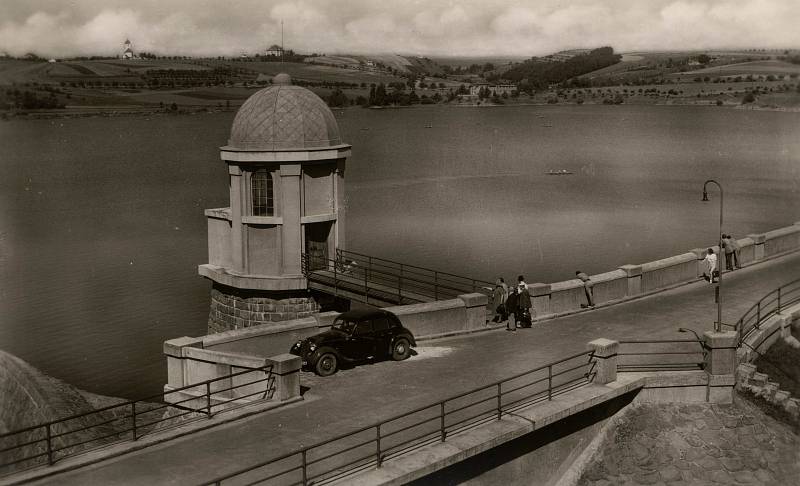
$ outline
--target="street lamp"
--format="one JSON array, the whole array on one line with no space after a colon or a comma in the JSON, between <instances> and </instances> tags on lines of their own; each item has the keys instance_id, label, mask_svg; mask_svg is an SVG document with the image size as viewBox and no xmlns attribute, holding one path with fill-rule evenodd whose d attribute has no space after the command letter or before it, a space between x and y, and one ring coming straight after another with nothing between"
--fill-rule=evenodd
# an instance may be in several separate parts
<instances>
[{"instance_id":1,"label":"street lamp","mask_svg":"<svg viewBox=\"0 0 800 486\"><path fill-rule=\"evenodd\" d=\"M723 244L722 240L723 216L723 191L722 186L716 181L711 179L704 182L702 202L709 202L707 188L709 183L715 184L718 188L720 192L720 212L719 217L720 221L719 238L719 253L717 256L717 266L719 269L719 275L715 290L715 297L717 305L717 320L714 324L714 328L715 332L721 332L722 318L721 288L722 278L722 264L721 257ZM713 268L712 270L711 278L713 282Z\"/></svg>"}]
</instances>

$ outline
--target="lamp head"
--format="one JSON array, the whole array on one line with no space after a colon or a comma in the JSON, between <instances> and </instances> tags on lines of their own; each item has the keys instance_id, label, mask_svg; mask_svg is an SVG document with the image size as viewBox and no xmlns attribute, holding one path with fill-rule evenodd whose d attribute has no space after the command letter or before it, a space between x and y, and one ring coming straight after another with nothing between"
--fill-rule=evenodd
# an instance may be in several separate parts
<instances>
[{"instance_id":1,"label":"lamp head","mask_svg":"<svg viewBox=\"0 0 800 486\"><path fill-rule=\"evenodd\" d=\"M703 193L702 202L707 202L709 201L708 196L708 194L706 190L704 189Z\"/></svg>"}]
</instances>

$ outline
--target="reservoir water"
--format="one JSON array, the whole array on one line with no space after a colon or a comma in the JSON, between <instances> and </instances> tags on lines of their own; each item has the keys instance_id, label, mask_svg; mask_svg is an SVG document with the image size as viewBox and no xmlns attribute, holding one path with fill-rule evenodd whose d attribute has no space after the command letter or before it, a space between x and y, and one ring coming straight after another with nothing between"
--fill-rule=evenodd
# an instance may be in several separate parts
<instances>
[{"instance_id":1,"label":"reservoir water","mask_svg":"<svg viewBox=\"0 0 800 486\"><path fill-rule=\"evenodd\" d=\"M703 181L712 177L725 187L725 230L739 237L800 221L800 113L751 111L712 107L623 106L423 107L408 109L335 111L345 141L354 146L347 170L347 249L485 280L524 274L529 283L570 279L577 268L593 274L628 263L643 263L714 243L718 233L718 192L710 190L711 203L700 203ZM196 274L196 265L207 262L205 208L228 206L227 171L217 148L226 143L233 113L182 116L20 120L0 123L0 348L17 355L50 374L93 392L129 397L157 393L167 378L161 345L167 338L205 334L210 284ZM546 172L563 168L573 175L553 176Z\"/></svg>"}]
</instances>

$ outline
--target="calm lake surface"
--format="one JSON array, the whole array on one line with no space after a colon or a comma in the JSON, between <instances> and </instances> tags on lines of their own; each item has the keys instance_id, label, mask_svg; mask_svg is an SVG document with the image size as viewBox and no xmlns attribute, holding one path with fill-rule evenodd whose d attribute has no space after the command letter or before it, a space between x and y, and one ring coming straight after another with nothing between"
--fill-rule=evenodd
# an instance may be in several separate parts
<instances>
[{"instance_id":1,"label":"calm lake surface","mask_svg":"<svg viewBox=\"0 0 800 486\"><path fill-rule=\"evenodd\" d=\"M712 177L724 185L726 231L740 237L800 221L800 113L762 112L710 107L622 106L441 107L377 110L353 109L335 112L345 141L354 147L347 168L347 245L350 250L482 279L524 274L528 282L549 282L570 279L578 268L594 274L628 263L643 263L714 243L718 233L718 191L711 189L712 203L700 203L703 181ZM196 273L196 266L207 261L205 208L228 206L227 172L217 150L227 139L234 113L189 116L12 121L0 123L0 348L19 356L48 373L93 392L129 397L158 393L167 378L161 343L176 336L205 334L210 284ZM547 176L549 169L567 169L575 175Z\"/></svg>"}]
</instances>

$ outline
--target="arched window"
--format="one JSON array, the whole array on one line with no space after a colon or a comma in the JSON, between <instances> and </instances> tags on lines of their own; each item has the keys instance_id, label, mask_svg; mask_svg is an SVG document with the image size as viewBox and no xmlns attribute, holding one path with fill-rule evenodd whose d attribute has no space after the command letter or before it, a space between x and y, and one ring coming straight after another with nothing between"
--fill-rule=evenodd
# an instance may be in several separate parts
<instances>
[{"instance_id":1,"label":"arched window","mask_svg":"<svg viewBox=\"0 0 800 486\"><path fill-rule=\"evenodd\" d=\"M252 176L251 185L253 216L274 216L273 182L271 173L265 170L257 170Z\"/></svg>"}]
</instances>

